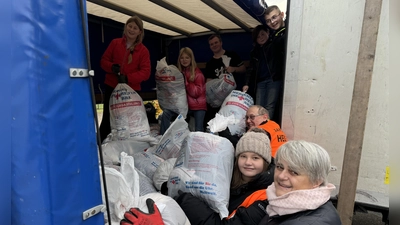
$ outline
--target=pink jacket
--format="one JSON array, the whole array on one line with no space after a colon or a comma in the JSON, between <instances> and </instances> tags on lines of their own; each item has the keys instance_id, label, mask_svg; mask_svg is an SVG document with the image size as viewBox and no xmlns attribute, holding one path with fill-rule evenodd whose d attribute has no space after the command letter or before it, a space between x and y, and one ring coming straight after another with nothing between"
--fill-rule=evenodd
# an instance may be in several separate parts
<instances>
[{"instance_id":1,"label":"pink jacket","mask_svg":"<svg viewBox=\"0 0 400 225\"><path fill-rule=\"evenodd\" d=\"M195 68L195 77L194 82L190 82L189 80L190 76L190 68L186 68L181 72L184 74L185 78L185 83L187 96L188 106L189 110L205 110L207 109L206 102L206 89L205 80L204 76L199 68Z\"/></svg>"},{"instance_id":2,"label":"pink jacket","mask_svg":"<svg viewBox=\"0 0 400 225\"><path fill-rule=\"evenodd\" d=\"M118 64L121 66L120 73L128 76L128 85L137 91L141 90L140 83L148 79L149 79L151 70L150 55L148 49L141 43L135 46L132 56L132 62L128 65L128 60L130 53L130 51L126 49L126 38L126 37L113 39L104 53L101 59L101 68L106 71L106 75L104 83L114 88L118 83L117 75L112 72L111 68L113 64Z\"/></svg>"}]
</instances>

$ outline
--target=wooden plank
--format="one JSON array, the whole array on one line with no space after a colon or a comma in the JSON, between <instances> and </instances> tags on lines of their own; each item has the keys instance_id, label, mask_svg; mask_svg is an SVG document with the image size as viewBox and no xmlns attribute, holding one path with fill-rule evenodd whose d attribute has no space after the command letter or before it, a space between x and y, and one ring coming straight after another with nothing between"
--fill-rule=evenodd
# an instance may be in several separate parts
<instances>
[{"instance_id":1,"label":"wooden plank","mask_svg":"<svg viewBox=\"0 0 400 225\"><path fill-rule=\"evenodd\" d=\"M343 225L352 225L353 213L361 155L368 107L371 83L372 77L379 24L381 12L382 0L366 0L365 5L358 58L355 77L353 94L350 113L348 130L346 142L341 178L337 209Z\"/></svg>"}]
</instances>

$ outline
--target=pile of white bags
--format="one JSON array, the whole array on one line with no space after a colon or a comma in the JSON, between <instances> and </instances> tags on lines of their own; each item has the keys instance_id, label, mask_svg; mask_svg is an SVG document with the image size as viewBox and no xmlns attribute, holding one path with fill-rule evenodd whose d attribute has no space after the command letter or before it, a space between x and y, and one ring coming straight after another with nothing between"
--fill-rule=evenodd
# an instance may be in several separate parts
<instances>
[{"instance_id":1,"label":"pile of white bags","mask_svg":"<svg viewBox=\"0 0 400 225\"><path fill-rule=\"evenodd\" d=\"M121 160L121 166L105 167L105 175L107 183L107 192L111 219L107 219L107 213L104 213L106 222L109 225L119 225L121 220L124 218L124 213L131 208L136 207L147 214L148 210L146 203L145 204L147 198L153 199L160 212L165 225L190 225L190 224L185 214L177 203L171 197L163 195L157 192L154 187L152 191L143 195L139 194L143 184L140 179L142 175L134 166L135 162L134 158L122 152L120 156ZM103 204L106 206L104 190L102 189Z\"/></svg>"},{"instance_id":2,"label":"pile of white bags","mask_svg":"<svg viewBox=\"0 0 400 225\"><path fill-rule=\"evenodd\" d=\"M113 134L108 135L110 138L102 145L105 168L106 181L111 213L111 217L110 221L106 218L108 224L118 224L126 211L133 207L138 207L143 211L147 212L147 207L145 203L146 199L150 197L155 201L160 210L164 223L174 225L190 225L190 224L181 208L171 197L160 194L158 191L163 183L168 181L168 178L173 168L175 159L180 153L181 146L185 138L190 132L187 124L182 115L179 115L162 137L158 143L154 145L150 142L133 140L112 141ZM163 163L165 159L169 163L165 165L169 168L167 170ZM103 192L103 202L105 196ZM154 176L156 181L153 180Z\"/></svg>"}]
</instances>

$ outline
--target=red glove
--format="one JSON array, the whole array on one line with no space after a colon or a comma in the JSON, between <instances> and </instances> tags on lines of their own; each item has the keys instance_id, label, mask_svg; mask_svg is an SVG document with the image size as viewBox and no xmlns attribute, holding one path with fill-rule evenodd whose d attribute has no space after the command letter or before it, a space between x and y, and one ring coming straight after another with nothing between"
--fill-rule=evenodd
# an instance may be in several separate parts
<instances>
[{"instance_id":1,"label":"red glove","mask_svg":"<svg viewBox=\"0 0 400 225\"><path fill-rule=\"evenodd\" d=\"M121 220L120 225L132 225L130 224L139 225L164 225L164 223L162 219L162 217L157 207L154 202L150 197L146 201L149 213L145 213L139 209L137 208L132 208L124 214L124 218L125 219Z\"/></svg>"}]
</instances>

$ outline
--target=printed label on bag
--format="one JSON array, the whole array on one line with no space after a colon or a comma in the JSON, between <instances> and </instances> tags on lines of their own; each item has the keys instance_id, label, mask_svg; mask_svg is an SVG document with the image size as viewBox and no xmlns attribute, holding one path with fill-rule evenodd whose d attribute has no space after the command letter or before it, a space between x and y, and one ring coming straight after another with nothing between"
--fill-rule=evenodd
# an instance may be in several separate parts
<instances>
[{"instance_id":1,"label":"printed label on bag","mask_svg":"<svg viewBox=\"0 0 400 225\"><path fill-rule=\"evenodd\" d=\"M118 108L122 108L134 106L141 106L141 102L139 101L134 101L130 102L127 102L117 103L110 106L111 110L118 109Z\"/></svg>"}]
</instances>

